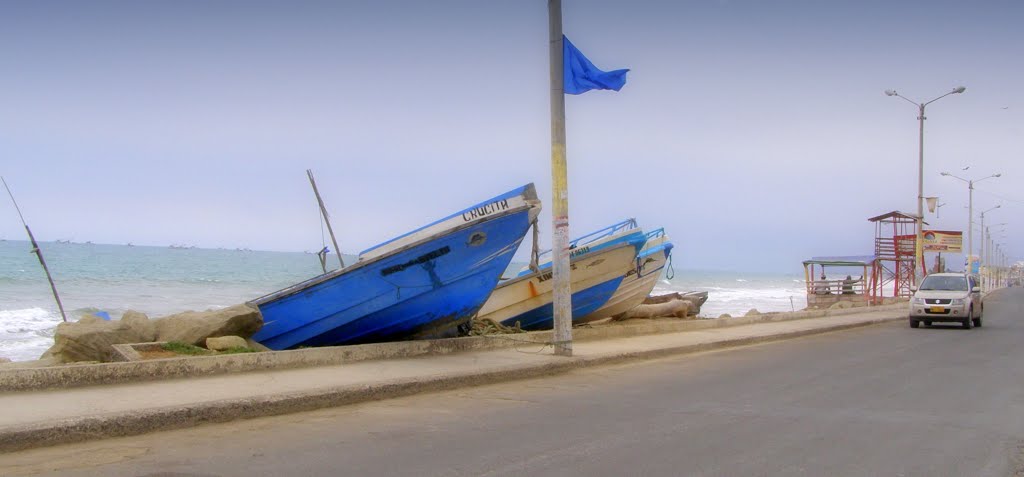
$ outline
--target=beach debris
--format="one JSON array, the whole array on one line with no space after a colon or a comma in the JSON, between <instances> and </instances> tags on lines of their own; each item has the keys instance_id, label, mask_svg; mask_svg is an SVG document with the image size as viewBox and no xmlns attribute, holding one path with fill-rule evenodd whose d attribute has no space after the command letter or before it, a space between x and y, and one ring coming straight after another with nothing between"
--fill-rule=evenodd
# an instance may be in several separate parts
<instances>
[{"instance_id":1,"label":"beach debris","mask_svg":"<svg viewBox=\"0 0 1024 477\"><path fill-rule=\"evenodd\" d=\"M222 351L234 348L245 348L249 346L245 338L237 336L224 336L220 337L211 337L206 339L205 344L207 349L213 351Z\"/></svg>"},{"instance_id":2,"label":"beach debris","mask_svg":"<svg viewBox=\"0 0 1024 477\"><path fill-rule=\"evenodd\" d=\"M199 346L205 344L206 339L211 337L234 336L248 338L255 334L263 326L263 320L259 310L246 304L240 304L223 309L200 312L190 311L168 316L155 320L157 334L156 341L176 341Z\"/></svg>"},{"instance_id":3,"label":"beach debris","mask_svg":"<svg viewBox=\"0 0 1024 477\"><path fill-rule=\"evenodd\" d=\"M671 300L653 304L641 304L631 310L616 316L613 320L623 320L639 318L672 317L685 318L690 314L690 308L691 302L687 300L677 299Z\"/></svg>"},{"instance_id":4,"label":"beach debris","mask_svg":"<svg viewBox=\"0 0 1024 477\"><path fill-rule=\"evenodd\" d=\"M707 292L693 292L681 293L676 292L660 295L650 296L644 300L643 304L656 304L663 303L674 300L684 300L690 302L689 314L696 315L700 314L701 306L707 301L708 297Z\"/></svg>"}]
</instances>

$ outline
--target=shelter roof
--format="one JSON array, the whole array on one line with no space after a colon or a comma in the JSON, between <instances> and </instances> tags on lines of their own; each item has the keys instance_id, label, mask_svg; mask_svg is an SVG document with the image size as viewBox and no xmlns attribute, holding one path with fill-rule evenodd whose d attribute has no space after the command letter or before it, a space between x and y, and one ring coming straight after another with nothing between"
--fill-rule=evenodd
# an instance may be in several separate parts
<instances>
[{"instance_id":1,"label":"shelter roof","mask_svg":"<svg viewBox=\"0 0 1024 477\"><path fill-rule=\"evenodd\" d=\"M833 256L813 257L809 260L802 261L804 265L808 265L839 266L870 266L876 258L874 255L862 255L860 256Z\"/></svg>"},{"instance_id":2,"label":"shelter roof","mask_svg":"<svg viewBox=\"0 0 1024 477\"><path fill-rule=\"evenodd\" d=\"M872 222L876 222L887 219L896 218L900 218L915 221L918 219L918 215L899 211L893 211L868 219L868 220Z\"/></svg>"}]
</instances>

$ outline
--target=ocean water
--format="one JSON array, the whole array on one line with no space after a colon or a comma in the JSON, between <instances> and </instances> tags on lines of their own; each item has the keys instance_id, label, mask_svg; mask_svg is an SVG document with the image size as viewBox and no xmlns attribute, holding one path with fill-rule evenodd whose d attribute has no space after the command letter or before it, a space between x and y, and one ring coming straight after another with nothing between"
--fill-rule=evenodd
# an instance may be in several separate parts
<instances>
[{"instance_id":1,"label":"ocean water","mask_svg":"<svg viewBox=\"0 0 1024 477\"><path fill-rule=\"evenodd\" d=\"M69 321L76 321L85 315L105 310L116 320L127 310L141 311L154 318L184 311L222 308L250 300L322 273L317 257L307 253L66 243L40 243L57 286ZM45 276L28 241L0 241L0 356L17 361L36 359L51 345L54 331L61 318ZM654 293L697 291L709 291L709 299L702 309L702 316L716 317L722 313L741 314L754 307L763 312L798 310L806 306L802 275L675 270L674 277L659 282ZM509 268L517 270L523 264L514 264Z\"/></svg>"}]
</instances>

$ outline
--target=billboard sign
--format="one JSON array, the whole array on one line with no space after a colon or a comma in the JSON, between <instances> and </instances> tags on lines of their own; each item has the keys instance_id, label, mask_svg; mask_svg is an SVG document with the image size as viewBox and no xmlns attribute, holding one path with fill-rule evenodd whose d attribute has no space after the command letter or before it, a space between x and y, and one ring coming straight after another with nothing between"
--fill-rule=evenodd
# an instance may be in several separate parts
<instances>
[{"instance_id":1,"label":"billboard sign","mask_svg":"<svg viewBox=\"0 0 1024 477\"><path fill-rule=\"evenodd\" d=\"M963 250L963 241L962 232L958 231L949 231L923 230L923 250L929 252L940 252L961 253Z\"/></svg>"}]
</instances>

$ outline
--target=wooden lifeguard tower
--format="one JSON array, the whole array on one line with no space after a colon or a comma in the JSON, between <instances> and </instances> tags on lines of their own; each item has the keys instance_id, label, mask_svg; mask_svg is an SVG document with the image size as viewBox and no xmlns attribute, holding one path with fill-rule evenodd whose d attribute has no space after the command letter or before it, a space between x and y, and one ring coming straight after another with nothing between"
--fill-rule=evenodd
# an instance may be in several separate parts
<instances>
[{"instance_id":1,"label":"wooden lifeguard tower","mask_svg":"<svg viewBox=\"0 0 1024 477\"><path fill-rule=\"evenodd\" d=\"M917 215L899 212L898 210L867 219L875 224L874 254L875 258L869 283L869 291L873 303L880 303L884 297L911 297L911 286L914 285L915 250L917 231ZM886 294L890 289L892 294Z\"/></svg>"}]
</instances>

